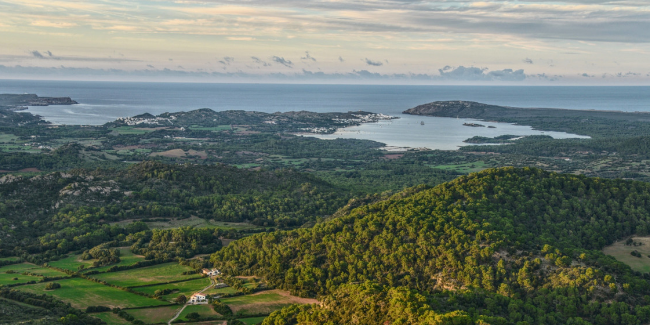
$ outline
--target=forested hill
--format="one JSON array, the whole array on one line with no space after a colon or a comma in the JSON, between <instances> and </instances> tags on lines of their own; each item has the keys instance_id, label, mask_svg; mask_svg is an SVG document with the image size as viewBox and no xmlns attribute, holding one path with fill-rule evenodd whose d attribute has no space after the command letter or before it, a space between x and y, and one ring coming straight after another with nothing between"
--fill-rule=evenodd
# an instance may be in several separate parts
<instances>
[{"instance_id":1,"label":"forested hill","mask_svg":"<svg viewBox=\"0 0 650 325\"><path fill-rule=\"evenodd\" d=\"M445 316L459 324L482 321L486 324L587 324L639 324L650 320L649 274L640 274L600 252L602 247L631 234L646 235L650 219L650 185L645 183L602 179L551 173L536 169L499 168L468 175L433 188L417 187L396 195L385 201L360 207L343 216L317 225L313 228L256 235L236 242L212 255L211 261L228 273L264 276L272 284L304 296L320 296L325 302L322 306L286 309L270 317L264 324L274 324L274 320L285 319L285 324L294 324L299 320L312 324L341 323L376 324L408 324L414 319L426 324L444 324Z\"/></svg>"},{"instance_id":2,"label":"forested hill","mask_svg":"<svg viewBox=\"0 0 650 325\"><path fill-rule=\"evenodd\" d=\"M558 131L574 133L596 137L634 137L644 135L650 135L650 113L642 112L583 110L548 108L523 108L500 106L468 101L439 101L421 105L404 111L403 114L434 116L439 117L466 118L513 123L528 125L541 130Z\"/></svg>"},{"instance_id":3,"label":"forested hill","mask_svg":"<svg viewBox=\"0 0 650 325\"><path fill-rule=\"evenodd\" d=\"M0 257L25 254L41 254L45 260L74 250L87 249L104 242L112 240L122 232L122 227L111 223L161 218L180 220L192 217L222 222L247 222L253 227L268 228L273 227L284 228L301 226L318 218L333 214L340 207L344 206L352 196L346 191L310 175L288 170L266 171L251 171L223 165L199 166L190 164L172 165L155 162L142 162L123 170L103 169L90 170L78 169L64 173L58 172L30 177L9 175L0 178Z\"/></svg>"}]
</instances>

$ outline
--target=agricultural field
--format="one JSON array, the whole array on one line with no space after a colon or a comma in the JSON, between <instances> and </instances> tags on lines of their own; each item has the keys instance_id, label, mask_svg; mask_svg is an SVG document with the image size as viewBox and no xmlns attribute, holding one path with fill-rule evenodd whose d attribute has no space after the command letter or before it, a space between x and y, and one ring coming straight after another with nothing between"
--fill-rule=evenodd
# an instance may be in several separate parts
<instances>
[{"instance_id":1,"label":"agricultural field","mask_svg":"<svg viewBox=\"0 0 650 325\"><path fill-rule=\"evenodd\" d=\"M174 317L178 311L182 306L178 305L179 306L167 306L151 308L141 309L137 309L127 310L126 312L136 318L146 323L165 323Z\"/></svg>"},{"instance_id":2,"label":"agricultural field","mask_svg":"<svg viewBox=\"0 0 650 325\"><path fill-rule=\"evenodd\" d=\"M156 306L168 303L163 301L141 296L118 289L81 278L72 278L54 281L61 285L61 288L53 290L44 290L46 283L18 286L14 289L40 294L49 294L65 302L69 302L74 308L84 309L89 306L96 306L100 305L110 307L119 307L121 308L132 307Z\"/></svg>"},{"instance_id":3,"label":"agricultural field","mask_svg":"<svg viewBox=\"0 0 650 325\"><path fill-rule=\"evenodd\" d=\"M55 277L66 276L66 274L61 272L27 263L8 265L0 268L0 285L5 285L21 283L26 283L32 281L40 281L43 277L28 275L22 275L23 272L28 272L50 277ZM6 273L9 271L12 271L16 273Z\"/></svg>"},{"instance_id":4,"label":"agricultural field","mask_svg":"<svg viewBox=\"0 0 650 325\"><path fill-rule=\"evenodd\" d=\"M51 262L49 264L55 267L68 270L77 271L80 265L84 265L85 269L91 268L95 259L87 260L81 260L81 254L77 255L72 255L60 260ZM104 271L111 267L115 265L131 265L139 261L144 260L143 256L133 254L128 247L121 247L120 250L120 257L121 261L119 263L101 267L91 269L93 270Z\"/></svg>"},{"instance_id":5,"label":"agricultural field","mask_svg":"<svg viewBox=\"0 0 650 325\"><path fill-rule=\"evenodd\" d=\"M199 291L211 284L210 278L206 278L202 278L188 281L144 287L133 288L134 292L135 291L141 292L153 295L156 290L169 289L175 290L173 293L163 296L165 299L170 301L182 294L188 297L194 293Z\"/></svg>"},{"instance_id":6,"label":"agricultural field","mask_svg":"<svg viewBox=\"0 0 650 325\"><path fill-rule=\"evenodd\" d=\"M103 312L101 313L92 314L92 316L100 319L104 321L108 325L121 325L130 324L132 323L122 318L111 312Z\"/></svg>"},{"instance_id":7,"label":"agricultural field","mask_svg":"<svg viewBox=\"0 0 650 325\"><path fill-rule=\"evenodd\" d=\"M160 283L162 284L167 282L200 277L198 274L182 275L183 272L192 270L192 268L174 263L165 263L157 265L122 271L99 274L93 275L92 277L108 282L108 283L124 287L138 286L147 284Z\"/></svg>"},{"instance_id":8,"label":"agricultural field","mask_svg":"<svg viewBox=\"0 0 650 325\"><path fill-rule=\"evenodd\" d=\"M154 131L156 129L146 128L140 128L128 126L119 126L121 127L116 127L112 129L112 133L113 132L120 135L139 135L146 134L146 133Z\"/></svg>"},{"instance_id":9,"label":"agricultural field","mask_svg":"<svg viewBox=\"0 0 650 325\"><path fill-rule=\"evenodd\" d=\"M250 315L267 314L291 304L314 304L318 302L316 299L302 298L290 295L288 292L280 290L269 290L247 295L221 299L222 303L226 304L231 308L233 312L242 315Z\"/></svg>"},{"instance_id":10,"label":"agricultural field","mask_svg":"<svg viewBox=\"0 0 650 325\"><path fill-rule=\"evenodd\" d=\"M220 288L216 289L212 288L207 290L204 292L205 294L216 295L231 294L239 292L235 289L231 287L223 287L225 288Z\"/></svg>"},{"instance_id":11,"label":"agricultural field","mask_svg":"<svg viewBox=\"0 0 650 325\"><path fill-rule=\"evenodd\" d=\"M189 313L196 312L201 316L205 317L208 316L220 316L218 313L213 310L212 305L207 304L205 305L188 305L179 316L179 319L186 319L186 317Z\"/></svg>"},{"instance_id":12,"label":"agricultural field","mask_svg":"<svg viewBox=\"0 0 650 325\"><path fill-rule=\"evenodd\" d=\"M641 245L636 246L632 245L626 246L624 240L616 242L612 245L608 246L603 249L604 254L612 256L617 260L630 266L633 270L645 273L650 272L650 237L632 237L634 242ZM630 254L635 250L640 253L641 257L637 257Z\"/></svg>"},{"instance_id":13,"label":"agricultural field","mask_svg":"<svg viewBox=\"0 0 650 325\"><path fill-rule=\"evenodd\" d=\"M0 258L0 261L17 261L21 258L17 257L2 257L4 258Z\"/></svg>"},{"instance_id":14,"label":"agricultural field","mask_svg":"<svg viewBox=\"0 0 650 325\"><path fill-rule=\"evenodd\" d=\"M223 131L232 130L232 126L230 125L220 125L216 127L201 127L196 125L192 125L190 128L191 130L202 131L211 131L216 132Z\"/></svg>"}]
</instances>

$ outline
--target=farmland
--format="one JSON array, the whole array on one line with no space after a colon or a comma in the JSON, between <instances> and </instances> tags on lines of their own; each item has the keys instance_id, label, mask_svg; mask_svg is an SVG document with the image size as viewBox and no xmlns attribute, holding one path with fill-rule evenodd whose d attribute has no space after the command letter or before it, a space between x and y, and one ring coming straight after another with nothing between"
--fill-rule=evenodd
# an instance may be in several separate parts
<instances>
[{"instance_id":1,"label":"farmland","mask_svg":"<svg viewBox=\"0 0 650 325\"><path fill-rule=\"evenodd\" d=\"M140 287L133 288L134 291L141 292L153 295L157 290L168 289L175 290L170 294L163 296L166 300L171 300L182 294L182 295L189 296L193 293L201 290L210 285L211 281L207 278L200 278L194 280L158 285L154 286Z\"/></svg>"},{"instance_id":2,"label":"farmland","mask_svg":"<svg viewBox=\"0 0 650 325\"><path fill-rule=\"evenodd\" d=\"M50 269L37 266L33 264L25 263L16 264L0 267L0 285L6 285L30 282L33 281L37 282L41 280L41 276L54 277L68 276L64 273ZM37 274L36 276L32 275L23 275L22 272Z\"/></svg>"},{"instance_id":3,"label":"farmland","mask_svg":"<svg viewBox=\"0 0 650 325\"><path fill-rule=\"evenodd\" d=\"M91 268L93 264L96 260L91 259L89 260L81 260L81 254L76 255L71 255L65 258L49 263L52 266L59 268L73 271L77 271L82 264L86 270ZM143 256L136 255L131 252L129 248L123 247L119 249L120 251L120 262L112 265L94 268L91 270L100 271L104 271L111 267L115 265L131 265L139 261L144 260Z\"/></svg>"},{"instance_id":4,"label":"farmland","mask_svg":"<svg viewBox=\"0 0 650 325\"><path fill-rule=\"evenodd\" d=\"M95 306L100 305L110 307L118 307L122 308L129 307L155 306L165 304L166 302L144 297L115 288L97 283L81 278L72 278L55 281L61 285L60 289L45 291L45 283L34 284L15 287L19 290L39 294L45 293L56 297L65 302L69 302L73 307L83 309L89 306Z\"/></svg>"},{"instance_id":5,"label":"farmland","mask_svg":"<svg viewBox=\"0 0 650 325\"><path fill-rule=\"evenodd\" d=\"M183 272L192 270L191 268L173 263L166 263L157 265L129 270L116 272L105 273L91 276L94 278L105 281L111 284L125 287L129 287L155 283L162 283L200 277L196 274L186 275L181 275Z\"/></svg>"},{"instance_id":6,"label":"farmland","mask_svg":"<svg viewBox=\"0 0 650 325\"><path fill-rule=\"evenodd\" d=\"M633 270L645 273L650 272L650 238L646 237L632 237L633 242L638 245L625 245L625 241L622 240L614 243L613 245L608 246L603 249L604 254L612 256L618 260L630 266ZM634 256L631 254L634 250L640 253L640 257Z\"/></svg>"},{"instance_id":7,"label":"farmland","mask_svg":"<svg viewBox=\"0 0 650 325\"><path fill-rule=\"evenodd\" d=\"M140 309L136 309L128 310L127 313L142 321L146 323L155 323L166 322L173 318L177 312L182 306L178 305L176 306L167 306L151 308Z\"/></svg>"}]
</instances>

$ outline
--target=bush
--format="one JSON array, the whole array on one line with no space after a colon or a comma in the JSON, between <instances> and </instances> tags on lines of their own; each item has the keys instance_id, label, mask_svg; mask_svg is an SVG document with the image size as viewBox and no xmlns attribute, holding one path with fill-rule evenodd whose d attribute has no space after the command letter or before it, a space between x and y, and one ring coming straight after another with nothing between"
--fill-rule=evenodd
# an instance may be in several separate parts
<instances>
[{"instance_id":1,"label":"bush","mask_svg":"<svg viewBox=\"0 0 650 325\"><path fill-rule=\"evenodd\" d=\"M231 309L228 305L224 304L217 300L213 302L213 307L214 311L222 315L223 316L228 316L233 314L232 310Z\"/></svg>"},{"instance_id":2,"label":"bush","mask_svg":"<svg viewBox=\"0 0 650 325\"><path fill-rule=\"evenodd\" d=\"M197 320L201 317L197 312L193 312L188 314L187 313L186 318L189 320Z\"/></svg>"},{"instance_id":3,"label":"bush","mask_svg":"<svg viewBox=\"0 0 650 325\"><path fill-rule=\"evenodd\" d=\"M62 286L58 283L54 282L50 282L45 286L45 290L52 290L60 288Z\"/></svg>"}]
</instances>

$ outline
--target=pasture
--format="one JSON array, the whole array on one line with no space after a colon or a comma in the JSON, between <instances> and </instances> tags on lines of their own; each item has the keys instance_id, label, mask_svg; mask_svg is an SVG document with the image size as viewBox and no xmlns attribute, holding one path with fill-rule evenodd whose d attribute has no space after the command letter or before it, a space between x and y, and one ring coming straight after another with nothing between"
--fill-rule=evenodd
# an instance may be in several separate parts
<instances>
[{"instance_id":1,"label":"pasture","mask_svg":"<svg viewBox=\"0 0 650 325\"><path fill-rule=\"evenodd\" d=\"M98 274L91 276L109 283L124 287L138 286L147 284L160 283L162 284L167 282L200 277L198 274L182 275L183 272L192 270L192 268L174 263L166 263L162 264L122 271Z\"/></svg>"},{"instance_id":2,"label":"pasture","mask_svg":"<svg viewBox=\"0 0 650 325\"><path fill-rule=\"evenodd\" d=\"M103 312L101 313L92 314L92 316L100 319L104 321L108 325L123 325L130 324L132 323L116 315L111 312Z\"/></svg>"},{"instance_id":3,"label":"pasture","mask_svg":"<svg viewBox=\"0 0 650 325\"><path fill-rule=\"evenodd\" d=\"M179 318L180 319L186 320L187 318L186 317L189 313L196 312L201 316L205 317L206 316L219 316L219 314L213 310L212 305L208 304L204 305L188 305L183 311L180 315Z\"/></svg>"},{"instance_id":4,"label":"pasture","mask_svg":"<svg viewBox=\"0 0 650 325\"><path fill-rule=\"evenodd\" d=\"M140 320L146 323L165 323L175 316L175 315L182 306L178 305L179 306L167 306L151 308L126 310L127 313Z\"/></svg>"},{"instance_id":5,"label":"pasture","mask_svg":"<svg viewBox=\"0 0 650 325\"><path fill-rule=\"evenodd\" d=\"M170 294L163 296L166 300L172 300L178 296L182 294L188 297L197 292L210 285L211 281L207 277L188 281L174 283L164 284L153 286L134 288L132 289L135 291L141 292L153 295L156 290L169 289L176 290Z\"/></svg>"},{"instance_id":6,"label":"pasture","mask_svg":"<svg viewBox=\"0 0 650 325\"><path fill-rule=\"evenodd\" d=\"M91 268L94 261L94 259L88 260L81 260L81 254L76 255L71 255L63 259L57 261L49 262L50 265L58 268L65 269L73 271L77 271L80 265L84 265L85 269ZM144 260L143 256L133 254L128 247L119 248L120 252L120 262L116 264L94 268L91 270L104 271L111 267L115 265L131 265L139 261Z\"/></svg>"},{"instance_id":7,"label":"pasture","mask_svg":"<svg viewBox=\"0 0 650 325\"><path fill-rule=\"evenodd\" d=\"M302 298L290 295L288 292L280 290L268 290L249 295L220 299L222 303L226 304L231 308L234 313L238 313L242 315L268 314L291 304L313 304L318 302L316 299Z\"/></svg>"},{"instance_id":8,"label":"pasture","mask_svg":"<svg viewBox=\"0 0 650 325\"><path fill-rule=\"evenodd\" d=\"M46 283L43 283L14 287L18 290L39 294L46 294L51 295L65 302L69 302L74 308L84 309L89 306L96 306L100 305L110 307L119 307L121 308L132 307L156 306L168 303L163 301L141 296L108 286L97 283L81 278L72 278L55 281L61 285L61 288L53 290L44 290Z\"/></svg>"},{"instance_id":9,"label":"pasture","mask_svg":"<svg viewBox=\"0 0 650 325\"><path fill-rule=\"evenodd\" d=\"M645 273L650 272L650 249L650 237L633 237L634 242L642 244L639 246L626 246L624 240L619 241L607 247L603 248L603 253L612 256L617 260L630 266L633 270ZM641 257L637 257L630 254L635 250L641 253Z\"/></svg>"}]
</instances>

